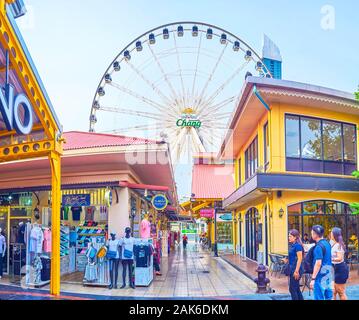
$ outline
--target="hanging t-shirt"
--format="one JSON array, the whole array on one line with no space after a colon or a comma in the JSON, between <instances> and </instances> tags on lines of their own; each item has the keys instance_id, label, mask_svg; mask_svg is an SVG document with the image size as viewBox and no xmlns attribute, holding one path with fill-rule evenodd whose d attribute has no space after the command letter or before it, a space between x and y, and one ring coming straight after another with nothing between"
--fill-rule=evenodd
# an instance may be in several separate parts
<instances>
[{"instance_id":1,"label":"hanging t-shirt","mask_svg":"<svg viewBox=\"0 0 359 320\"><path fill-rule=\"evenodd\" d=\"M128 238L125 237L119 240L121 241L119 243L122 247L121 254L121 258L124 260L133 260L133 253L135 240L132 236ZM126 253L127 251L128 255Z\"/></svg>"},{"instance_id":2,"label":"hanging t-shirt","mask_svg":"<svg viewBox=\"0 0 359 320\"><path fill-rule=\"evenodd\" d=\"M82 207L73 207L71 208L73 221L80 221L81 217Z\"/></svg>"},{"instance_id":3,"label":"hanging t-shirt","mask_svg":"<svg viewBox=\"0 0 359 320\"><path fill-rule=\"evenodd\" d=\"M151 224L147 219L143 219L140 226L140 236L142 239L146 239L150 238L151 228Z\"/></svg>"},{"instance_id":4,"label":"hanging t-shirt","mask_svg":"<svg viewBox=\"0 0 359 320\"><path fill-rule=\"evenodd\" d=\"M43 249L45 253L50 253L52 248L52 241L51 230L49 229L45 229L43 233L44 239L43 245Z\"/></svg>"},{"instance_id":5,"label":"hanging t-shirt","mask_svg":"<svg viewBox=\"0 0 359 320\"><path fill-rule=\"evenodd\" d=\"M62 207L61 210L61 220L66 220L67 222L68 218L69 207Z\"/></svg>"},{"instance_id":6,"label":"hanging t-shirt","mask_svg":"<svg viewBox=\"0 0 359 320\"><path fill-rule=\"evenodd\" d=\"M26 226L27 225L23 224L19 227L18 232L18 237L17 242L20 243L24 244L25 242L25 236Z\"/></svg>"},{"instance_id":7,"label":"hanging t-shirt","mask_svg":"<svg viewBox=\"0 0 359 320\"><path fill-rule=\"evenodd\" d=\"M31 253L32 252L37 253L37 254L42 253L43 243L44 237L43 232L41 228L37 226L36 226L32 228L30 234L30 243L29 248Z\"/></svg>"},{"instance_id":8,"label":"hanging t-shirt","mask_svg":"<svg viewBox=\"0 0 359 320\"><path fill-rule=\"evenodd\" d=\"M149 245L135 245L134 248L134 252L136 263L136 267L149 267L150 263L150 249Z\"/></svg>"},{"instance_id":9,"label":"hanging t-shirt","mask_svg":"<svg viewBox=\"0 0 359 320\"><path fill-rule=\"evenodd\" d=\"M94 219L95 207L91 206L90 207L86 207L86 211L85 218L86 221L94 221Z\"/></svg>"}]
</instances>

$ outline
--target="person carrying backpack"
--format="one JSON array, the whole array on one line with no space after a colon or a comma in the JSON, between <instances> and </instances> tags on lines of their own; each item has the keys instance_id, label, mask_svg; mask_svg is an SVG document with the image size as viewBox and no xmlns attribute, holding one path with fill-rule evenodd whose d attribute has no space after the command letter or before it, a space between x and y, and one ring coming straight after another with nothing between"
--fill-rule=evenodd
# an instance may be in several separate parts
<instances>
[{"instance_id":1,"label":"person carrying backpack","mask_svg":"<svg viewBox=\"0 0 359 320\"><path fill-rule=\"evenodd\" d=\"M342 231L339 227L332 228L331 237L332 247L331 249L332 261L334 269L334 296L333 300L336 300L337 293L341 300L348 300L345 292L345 285L348 279L349 275L349 270L348 266L345 261L345 246L342 235Z\"/></svg>"},{"instance_id":2,"label":"person carrying backpack","mask_svg":"<svg viewBox=\"0 0 359 320\"><path fill-rule=\"evenodd\" d=\"M333 268L331 258L331 246L328 241L323 238L324 234L324 229L321 225L316 225L312 227L311 235L313 240L316 242L316 245L310 249L305 259L305 268L309 267L308 266L308 260L312 259L312 278L310 283L310 287L314 292L314 300L332 300L333 296Z\"/></svg>"}]
</instances>

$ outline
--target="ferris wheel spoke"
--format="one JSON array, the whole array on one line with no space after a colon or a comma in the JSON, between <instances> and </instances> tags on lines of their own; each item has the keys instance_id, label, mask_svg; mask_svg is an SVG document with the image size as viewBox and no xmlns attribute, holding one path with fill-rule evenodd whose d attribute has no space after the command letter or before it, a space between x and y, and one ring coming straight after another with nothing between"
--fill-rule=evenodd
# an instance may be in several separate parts
<instances>
[{"instance_id":1,"label":"ferris wheel spoke","mask_svg":"<svg viewBox=\"0 0 359 320\"><path fill-rule=\"evenodd\" d=\"M146 118L160 120L163 118L160 114L148 112L140 111L133 109L129 109L114 107L100 107L99 111L100 110L107 112L111 112L116 113L131 115L144 117Z\"/></svg>"},{"instance_id":2,"label":"ferris wheel spoke","mask_svg":"<svg viewBox=\"0 0 359 320\"><path fill-rule=\"evenodd\" d=\"M130 62L126 60L127 63L130 67L146 84L151 87L154 92L160 96L165 103L169 105L172 104L171 100L164 94L163 94L161 90L156 87L155 84L148 79L147 78L142 72L131 63Z\"/></svg>"},{"instance_id":3,"label":"ferris wheel spoke","mask_svg":"<svg viewBox=\"0 0 359 320\"><path fill-rule=\"evenodd\" d=\"M236 77L249 63L249 61L245 61L227 80L207 99L199 106L199 109L203 106L211 104L218 95L233 81Z\"/></svg>"},{"instance_id":4,"label":"ferris wheel spoke","mask_svg":"<svg viewBox=\"0 0 359 320\"><path fill-rule=\"evenodd\" d=\"M227 112L225 113L214 113L211 115L211 119L213 119L215 121L224 120L229 118L229 116L233 113L231 112Z\"/></svg>"},{"instance_id":5,"label":"ferris wheel spoke","mask_svg":"<svg viewBox=\"0 0 359 320\"><path fill-rule=\"evenodd\" d=\"M223 138L219 136L209 132L203 131L202 130L199 134L199 136L201 136L204 141L205 145L206 143L211 145L216 149L217 149L222 139Z\"/></svg>"},{"instance_id":6,"label":"ferris wheel spoke","mask_svg":"<svg viewBox=\"0 0 359 320\"><path fill-rule=\"evenodd\" d=\"M175 48L177 60L177 64L179 69L179 73L181 82L182 94L182 99L183 107L187 106L186 105L186 99L185 88L182 74L182 70L180 60L180 56L178 50L176 38L175 32L173 38L174 40Z\"/></svg>"},{"instance_id":7,"label":"ferris wheel spoke","mask_svg":"<svg viewBox=\"0 0 359 320\"><path fill-rule=\"evenodd\" d=\"M172 94L173 98L176 102L177 105L177 98L178 100L177 94L173 87L173 86L169 80L166 73L165 72L160 62L160 61L157 56L150 44L148 42L148 46L152 55L155 60L157 65L161 72Z\"/></svg>"},{"instance_id":8,"label":"ferris wheel spoke","mask_svg":"<svg viewBox=\"0 0 359 320\"><path fill-rule=\"evenodd\" d=\"M200 96L199 97L199 102L197 106L196 105L196 110L198 109L198 105L201 104L203 98L205 93L207 90L209 84L212 80L215 73L222 59L226 49L228 45L228 42L227 42L218 58L211 73L210 74L204 87L201 92Z\"/></svg>"},{"instance_id":9,"label":"ferris wheel spoke","mask_svg":"<svg viewBox=\"0 0 359 320\"><path fill-rule=\"evenodd\" d=\"M196 65L195 70L193 81L192 88L192 100L195 94L195 86L197 78L198 69L200 53L201 53L202 37L203 33L201 32L199 43L197 51Z\"/></svg>"},{"instance_id":10,"label":"ferris wheel spoke","mask_svg":"<svg viewBox=\"0 0 359 320\"><path fill-rule=\"evenodd\" d=\"M109 131L104 131L106 132L121 133L135 131L142 131L140 130L147 131L156 131L161 129L162 131L163 127L163 123L161 122L157 122L157 123L149 125L138 125L125 128L111 130Z\"/></svg>"},{"instance_id":11,"label":"ferris wheel spoke","mask_svg":"<svg viewBox=\"0 0 359 320\"><path fill-rule=\"evenodd\" d=\"M152 100L125 87L117 83L113 82L112 82L108 84L115 88L141 101L146 103L146 104L150 105L155 108L159 111L162 112L166 112L166 107Z\"/></svg>"},{"instance_id":12,"label":"ferris wheel spoke","mask_svg":"<svg viewBox=\"0 0 359 320\"><path fill-rule=\"evenodd\" d=\"M236 98L237 97L233 96L231 97L226 99L214 105L209 107L206 109L202 109L197 115L198 117L202 116L205 117L216 112L217 111L223 108L229 104L234 102Z\"/></svg>"},{"instance_id":13,"label":"ferris wheel spoke","mask_svg":"<svg viewBox=\"0 0 359 320\"><path fill-rule=\"evenodd\" d=\"M192 126L191 131L191 135L193 143L193 145L197 147L197 151L195 152L206 152L206 149L204 147L199 135L198 131L194 128Z\"/></svg>"}]
</instances>

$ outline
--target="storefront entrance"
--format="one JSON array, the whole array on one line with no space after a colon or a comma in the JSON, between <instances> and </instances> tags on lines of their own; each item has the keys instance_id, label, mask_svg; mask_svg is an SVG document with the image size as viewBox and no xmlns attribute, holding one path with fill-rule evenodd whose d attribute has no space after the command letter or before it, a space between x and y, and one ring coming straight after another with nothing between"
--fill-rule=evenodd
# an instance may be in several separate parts
<instances>
[{"instance_id":1,"label":"storefront entrance","mask_svg":"<svg viewBox=\"0 0 359 320\"><path fill-rule=\"evenodd\" d=\"M252 208L247 211L247 212L245 216L246 240L246 256L251 259L253 260L257 260L257 251L258 253L259 247L257 241L257 229L258 231L257 220L258 211L256 208Z\"/></svg>"},{"instance_id":2,"label":"storefront entrance","mask_svg":"<svg viewBox=\"0 0 359 320\"><path fill-rule=\"evenodd\" d=\"M344 241L348 249L348 254L358 251L359 218L359 216L352 215L349 205L345 203L327 200L317 200L313 201L304 202L292 205L288 207L288 230L293 229L297 229L300 233L303 239L306 234L310 238L312 225L321 225L324 227L325 231L324 237L328 237L330 232L333 227L338 227L342 229Z\"/></svg>"}]
</instances>

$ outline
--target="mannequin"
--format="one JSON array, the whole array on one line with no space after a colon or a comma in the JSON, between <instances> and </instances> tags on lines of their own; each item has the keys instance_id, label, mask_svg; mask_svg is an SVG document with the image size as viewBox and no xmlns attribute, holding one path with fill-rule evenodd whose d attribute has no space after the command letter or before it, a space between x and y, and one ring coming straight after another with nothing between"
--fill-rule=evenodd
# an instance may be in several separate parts
<instances>
[{"instance_id":1,"label":"mannequin","mask_svg":"<svg viewBox=\"0 0 359 320\"><path fill-rule=\"evenodd\" d=\"M2 233L2 229L0 227L0 279L2 278L3 274L3 262L5 257L6 249L6 240Z\"/></svg>"},{"instance_id":2,"label":"mannequin","mask_svg":"<svg viewBox=\"0 0 359 320\"><path fill-rule=\"evenodd\" d=\"M120 257L119 249L120 245L120 240L116 238L116 234L117 233L113 232L110 234L112 239L108 240L108 252L115 252L115 257L111 256L109 259L110 278L110 282L109 289L113 288L117 289L118 272Z\"/></svg>"},{"instance_id":3,"label":"mannequin","mask_svg":"<svg viewBox=\"0 0 359 320\"><path fill-rule=\"evenodd\" d=\"M125 232L125 237L120 240L120 244L122 248L121 258L122 260L123 272L122 276L123 282L123 286L122 284L121 289L125 288L126 286L126 270L128 267L129 273L129 279L130 287L134 289L135 289L135 285L133 281L133 276L132 272L134 264L134 260L133 262L134 257L133 253L134 247L134 239L131 235L131 231L132 231L130 227L126 227Z\"/></svg>"},{"instance_id":4,"label":"mannequin","mask_svg":"<svg viewBox=\"0 0 359 320\"><path fill-rule=\"evenodd\" d=\"M151 223L150 223L148 218L148 214L145 214L144 218L141 222L140 229L140 236L142 239L146 239L150 238L151 228Z\"/></svg>"}]
</instances>

